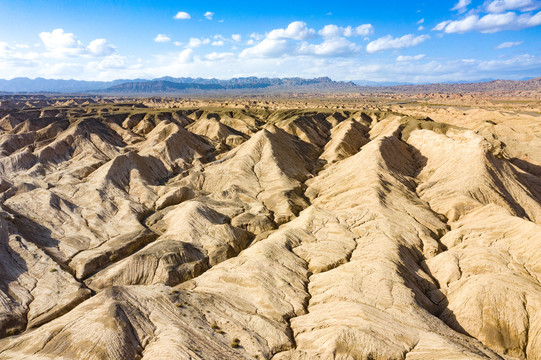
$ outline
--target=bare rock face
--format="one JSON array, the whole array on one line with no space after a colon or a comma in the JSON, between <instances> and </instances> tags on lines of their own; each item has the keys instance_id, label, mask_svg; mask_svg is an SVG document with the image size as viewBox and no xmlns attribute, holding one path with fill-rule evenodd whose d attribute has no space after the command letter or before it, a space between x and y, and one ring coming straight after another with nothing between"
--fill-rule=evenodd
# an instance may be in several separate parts
<instances>
[{"instance_id":1,"label":"bare rock face","mask_svg":"<svg viewBox=\"0 0 541 360\"><path fill-rule=\"evenodd\" d=\"M538 121L525 115L486 110L429 108L420 105L343 108L287 108L287 103L238 101L222 106L203 106L197 101L146 99L142 103L111 99L52 99L2 101L0 122L0 359L270 359L279 360L322 359L541 359L541 190ZM529 135L520 131L525 123L535 127Z\"/></svg>"}]
</instances>

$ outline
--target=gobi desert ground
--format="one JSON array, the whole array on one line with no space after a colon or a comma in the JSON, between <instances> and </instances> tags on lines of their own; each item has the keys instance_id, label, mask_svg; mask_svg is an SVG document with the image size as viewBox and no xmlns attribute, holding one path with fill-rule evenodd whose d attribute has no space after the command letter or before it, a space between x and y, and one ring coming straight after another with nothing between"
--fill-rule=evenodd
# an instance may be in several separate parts
<instances>
[{"instance_id":1,"label":"gobi desert ground","mask_svg":"<svg viewBox=\"0 0 541 360\"><path fill-rule=\"evenodd\" d=\"M142 99L17 96L3 96L0 108L0 359L457 359L541 359L541 108L539 97L497 98L476 94L428 94L404 96L326 96L322 98Z\"/></svg>"}]
</instances>

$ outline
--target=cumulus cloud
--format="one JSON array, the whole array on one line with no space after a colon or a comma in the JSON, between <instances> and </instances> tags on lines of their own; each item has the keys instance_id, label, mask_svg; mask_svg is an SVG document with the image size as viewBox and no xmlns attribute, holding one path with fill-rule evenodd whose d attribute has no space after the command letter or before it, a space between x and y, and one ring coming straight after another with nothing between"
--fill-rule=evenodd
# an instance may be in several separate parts
<instances>
[{"instance_id":1,"label":"cumulus cloud","mask_svg":"<svg viewBox=\"0 0 541 360\"><path fill-rule=\"evenodd\" d=\"M73 33L65 33L63 29L59 28L54 30L50 32L41 32L39 36L46 48L50 53L52 55L57 57L72 56L80 55L85 52L85 48L83 44L76 37Z\"/></svg>"},{"instance_id":2,"label":"cumulus cloud","mask_svg":"<svg viewBox=\"0 0 541 360\"><path fill-rule=\"evenodd\" d=\"M522 41L518 41L516 42L504 42L495 47L495 49L501 49L514 47L522 44L524 42Z\"/></svg>"},{"instance_id":3,"label":"cumulus cloud","mask_svg":"<svg viewBox=\"0 0 541 360\"><path fill-rule=\"evenodd\" d=\"M243 37L239 34L235 34L231 35L232 40L238 42L240 42L242 38Z\"/></svg>"},{"instance_id":4,"label":"cumulus cloud","mask_svg":"<svg viewBox=\"0 0 541 360\"><path fill-rule=\"evenodd\" d=\"M411 47L415 46L421 43L430 38L430 35L425 35L415 36L412 34L408 34L398 38L394 38L390 35L385 36L371 42L367 45L366 50L369 53L374 53L380 51L391 49L397 49Z\"/></svg>"},{"instance_id":5,"label":"cumulus cloud","mask_svg":"<svg viewBox=\"0 0 541 360\"><path fill-rule=\"evenodd\" d=\"M208 19L208 20L212 20L214 15L216 14L213 12L207 11L204 15L204 17Z\"/></svg>"},{"instance_id":6,"label":"cumulus cloud","mask_svg":"<svg viewBox=\"0 0 541 360\"><path fill-rule=\"evenodd\" d=\"M191 18L190 14L186 12L180 11L174 16L174 19L182 20L186 20Z\"/></svg>"},{"instance_id":7,"label":"cumulus cloud","mask_svg":"<svg viewBox=\"0 0 541 360\"><path fill-rule=\"evenodd\" d=\"M442 31L446 33L463 33L473 31L478 31L484 33L493 33L505 30L518 30L541 25L541 11L533 15L529 14L524 14L518 15L514 12L508 12L506 13L488 14L484 16L480 17L477 15L470 15L462 19L454 21L445 21L438 24L433 30Z\"/></svg>"},{"instance_id":8,"label":"cumulus cloud","mask_svg":"<svg viewBox=\"0 0 541 360\"><path fill-rule=\"evenodd\" d=\"M329 24L319 31L318 34L323 37L326 38L342 36L348 37L357 36L367 36L373 33L374 29L371 24L365 24L358 26L354 28L350 26L344 27L340 27L333 24Z\"/></svg>"},{"instance_id":9,"label":"cumulus cloud","mask_svg":"<svg viewBox=\"0 0 541 360\"><path fill-rule=\"evenodd\" d=\"M457 11L460 13L462 13L466 11L467 7L471 4L471 0L459 0L457 4L452 8L450 9L453 11Z\"/></svg>"},{"instance_id":10,"label":"cumulus cloud","mask_svg":"<svg viewBox=\"0 0 541 360\"><path fill-rule=\"evenodd\" d=\"M417 61L422 59L427 55L423 54L418 54L420 55L410 56L403 56L401 55L397 57L396 61L399 62L404 62Z\"/></svg>"},{"instance_id":11,"label":"cumulus cloud","mask_svg":"<svg viewBox=\"0 0 541 360\"><path fill-rule=\"evenodd\" d=\"M155 42L162 43L166 43L171 41L171 38L168 36L164 34L158 34L154 39Z\"/></svg>"},{"instance_id":12,"label":"cumulus cloud","mask_svg":"<svg viewBox=\"0 0 541 360\"><path fill-rule=\"evenodd\" d=\"M532 11L541 8L541 2L533 0L495 0L486 5L486 10L491 13L499 13L511 10L528 11Z\"/></svg>"},{"instance_id":13,"label":"cumulus cloud","mask_svg":"<svg viewBox=\"0 0 541 360\"><path fill-rule=\"evenodd\" d=\"M309 55L328 56L347 56L356 53L360 50L359 46L353 43L342 37L334 37L325 40L319 44L310 44L306 43L302 45L298 51L299 54Z\"/></svg>"},{"instance_id":14,"label":"cumulus cloud","mask_svg":"<svg viewBox=\"0 0 541 360\"><path fill-rule=\"evenodd\" d=\"M301 21L297 21L290 23L286 29L274 29L267 35L267 39L274 40L286 39L301 40L306 40L314 37L316 33L314 29L308 28L306 23Z\"/></svg>"},{"instance_id":15,"label":"cumulus cloud","mask_svg":"<svg viewBox=\"0 0 541 360\"><path fill-rule=\"evenodd\" d=\"M219 41L215 41L210 44L213 46L224 46L224 41L220 40Z\"/></svg>"},{"instance_id":16,"label":"cumulus cloud","mask_svg":"<svg viewBox=\"0 0 541 360\"><path fill-rule=\"evenodd\" d=\"M206 38L201 39L199 38L190 38L188 45L189 48L194 48L199 47L203 45L206 45L210 43L210 39Z\"/></svg>"},{"instance_id":17,"label":"cumulus cloud","mask_svg":"<svg viewBox=\"0 0 541 360\"><path fill-rule=\"evenodd\" d=\"M192 63L194 59L194 53L192 49L188 48L180 52L178 56L178 61L182 64Z\"/></svg>"},{"instance_id":18,"label":"cumulus cloud","mask_svg":"<svg viewBox=\"0 0 541 360\"><path fill-rule=\"evenodd\" d=\"M350 26L342 27L332 24L327 25L318 32L308 27L306 23L301 21L296 21L291 23L284 29L275 29L269 32L263 40L257 43L256 41L264 37L260 34L252 33L246 44L252 46L241 52L240 57L271 58L277 58L285 55L294 56L300 55L305 56L333 57L345 57L359 52L362 48L353 42L348 40L347 37L366 36L374 32L374 27L370 24L365 24L355 27ZM315 44L309 41L317 37L318 34L323 38L323 42Z\"/></svg>"},{"instance_id":19,"label":"cumulus cloud","mask_svg":"<svg viewBox=\"0 0 541 360\"><path fill-rule=\"evenodd\" d=\"M46 56L57 58L83 56L95 56L99 57L111 55L115 52L115 47L109 43L104 39L95 39L89 43L88 47L83 44L73 33L67 33L62 29L56 29L50 32L41 32L39 35L47 50Z\"/></svg>"},{"instance_id":20,"label":"cumulus cloud","mask_svg":"<svg viewBox=\"0 0 541 360\"><path fill-rule=\"evenodd\" d=\"M284 39L272 39L266 38L259 43L252 47L246 49L241 52L240 56L245 58L249 57L262 58L268 58L279 57L291 51L292 47L288 41Z\"/></svg>"},{"instance_id":21,"label":"cumulus cloud","mask_svg":"<svg viewBox=\"0 0 541 360\"><path fill-rule=\"evenodd\" d=\"M92 41L88 44L88 49L92 55L97 56L107 56L112 54L115 52L115 48L104 39L96 39Z\"/></svg>"}]
</instances>

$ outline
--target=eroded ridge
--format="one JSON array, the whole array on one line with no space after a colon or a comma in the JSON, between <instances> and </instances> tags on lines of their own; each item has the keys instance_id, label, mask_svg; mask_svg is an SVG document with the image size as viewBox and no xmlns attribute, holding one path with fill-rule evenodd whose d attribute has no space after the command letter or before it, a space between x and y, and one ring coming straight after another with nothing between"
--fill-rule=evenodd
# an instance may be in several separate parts
<instances>
[{"instance_id":1,"label":"eroded ridge","mask_svg":"<svg viewBox=\"0 0 541 360\"><path fill-rule=\"evenodd\" d=\"M423 105L402 105L282 109L265 107L189 106L185 103L80 99L69 102L52 99L6 107L0 111L0 332L0 359L162 359L438 359L541 359L541 261L541 178L541 135L538 116L483 110L430 109ZM522 134L534 124L527 138Z\"/></svg>"}]
</instances>

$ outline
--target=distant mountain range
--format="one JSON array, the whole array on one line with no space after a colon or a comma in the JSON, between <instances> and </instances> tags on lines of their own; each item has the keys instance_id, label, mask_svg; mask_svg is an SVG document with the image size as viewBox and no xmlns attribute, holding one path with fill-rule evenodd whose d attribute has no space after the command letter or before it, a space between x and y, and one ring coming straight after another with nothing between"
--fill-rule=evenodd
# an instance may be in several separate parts
<instances>
[{"instance_id":1,"label":"distant mountain range","mask_svg":"<svg viewBox=\"0 0 541 360\"><path fill-rule=\"evenodd\" d=\"M92 92L101 93L168 93L183 92L193 90L201 91L216 90L245 90L267 88L290 89L296 87L311 87L317 90L331 89L336 90L353 90L357 86L352 82L334 81L327 77L311 79L295 78L263 78L253 77L235 78L227 80L181 77L182 78L164 77L151 80L138 79L132 80L117 80L109 82L69 80L58 80L39 78L34 79L24 78L16 78L9 80L0 80L0 91L16 93L26 92L30 93L41 92L66 93Z\"/></svg>"},{"instance_id":2,"label":"distant mountain range","mask_svg":"<svg viewBox=\"0 0 541 360\"><path fill-rule=\"evenodd\" d=\"M501 92L541 90L541 77L538 77L527 80L520 80L516 81L512 80L494 80L485 82L467 83L452 83L436 84L414 85L402 85L387 87L363 87L363 91L374 91L372 92L388 91L398 93L460 93L483 92Z\"/></svg>"},{"instance_id":3,"label":"distant mountain range","mask_svg":"<svg viewBox=\"0 0 541 360\"><path fill-rule=\"evenodd\" d=\"M99 81L61 80L39 78L33 79L19 77L9 80L0 79L0 93L37 93L41 92L58 93L85 93L118 95L125 94L171 94L178 93L235 92L274 93L299 91L300 92L414 92L418 93L435 92L475 92L498 91L541 90L541 78L517 81L507 80L495 80L483 82L467 83L463 82L419 85L390 82L354 81L355 82L334 81L327 77L309 79L297 78L265 78L251 77L233 78L228 80L182 77L178 78L164 77L151 80L139 79L128 80L122 79L107 82Z\"/></svg>"}]
</instances>

